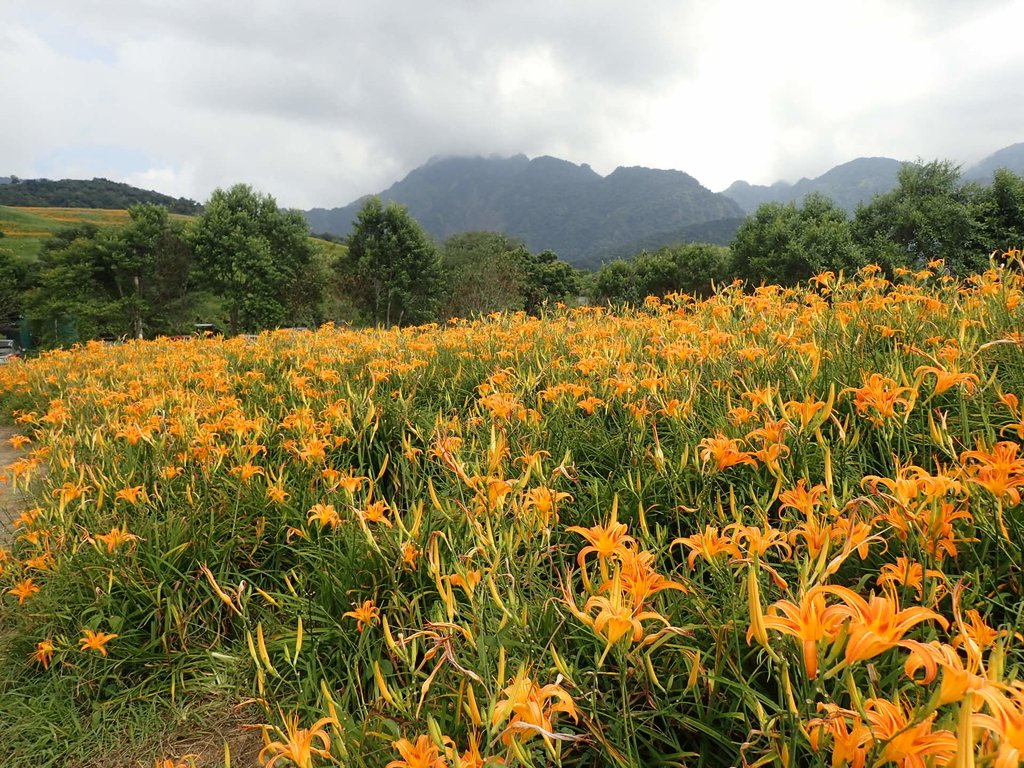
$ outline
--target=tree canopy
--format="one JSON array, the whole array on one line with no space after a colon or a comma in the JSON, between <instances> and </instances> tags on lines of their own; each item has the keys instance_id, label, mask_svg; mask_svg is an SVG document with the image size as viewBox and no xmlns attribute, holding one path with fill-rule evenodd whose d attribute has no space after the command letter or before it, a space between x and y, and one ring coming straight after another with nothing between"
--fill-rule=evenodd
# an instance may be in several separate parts
<instances>
[{"instance_id":1,"label":"tree canopy","mask_svg":"<svg viewBox=\"0 0 1024 768\"><path fill-rule=\"evenodd\" d=\"M11 176L11 183L0 184L0 205L85 208L126 209L134 205L150 203L163 206L171 212L190 215L197 213L201 207L195 201L184 198L176 198L152 191L140 189L127 184L100 178L89 180L64 179L60 180L37 179L23 180Z\"/></svg>"},{"instance_id":2,"label":"tree canopy","mask_svg":"<svg viewBox=\"0 0 1024 768\"><path fill-rule=\"evenodd\" d=\"M639 304L648 295L661 296L675 292L697 295L708 295L713 285L729 278L730 257L728 248L709 244L682 244L675 246L661 248L652 253L642 252L630 261L620 259L604 264L594 278L592 292L594 299L610 303L626 303Z\"/></svg>"},{"instance_id":3,"label":"tree canopy","mask_svg":"<svg viewBox=\"0 0 1024 768\"><path fill-rule=\"evenodd\" d=\"M739 228L732 243L732 270L735 276L754 284L768 282L791 285L826 270L855 269L864 263L863 254L853 239L845 211L823 195L813 193L806 196L799 207L794 203L767 203L760 206Z\"/></svg>"},{"instance_id":4,"label":"tree canopy","mask_svg":"<svg viewBox=\"0 0 1024 768\"><path fill-rule=\"evenodd\" d=\"M441 318L464 317L511 309L522 309L524 304L523 293L525 275L523 254L527 252L523 242L499 232L473 231L450 236L441 247L441 266L444 273L446 288L441 314Z\"/></svg>"},{"instance_id":5,"label":"tree canopy","mask_svg":"<svg viewBox=\"0 0 1024 768\"><path fill-rule=\"evenodd\" d=\"M247 185L237 184L228 190L216 189L196 223L191 238L198 270L209 288L223 298L227 309L229 330L234 333L309 321L320 292L323 278L314 271L314 250L309 238L308 226L300 213L280 209L273 197L255 191Z\"/></svg>"},{"instance_id":6,"label":"tree canopy","mask_svg":"<svg viewBox=\"0 0 1024 768\"><path fill-rule=\"evenodd\" d=\"M934 259L943 259L949 269L961 274L983 267L991 248L989 244L981 242L982 229L971 201L981 190L977 185L960 185L959 167L948 161L933 161L928 163L907 163L898 172L898 185L894 190L874 198L869 204L858 207L852 226L855 240L872 261L890 269L896 267L916 268Z\"/></svg>"},{"instance_id":7,"label":"tree canopy","mask_svg":"<svg viewBox=\"0 0 1024 768\"><path fill-rule=\"evenodd\" d=\"M383 204L379 198L373 197L365 202L357 217L349 240L347 257L338 262L339 277L350 297L369 322L386 325L410 325L434 321L441 301L443 288L440 260L434 244L404 208L394 203Z\"/></svg>"},{"instance_id":8,"label":"tree canopy","mask_svg":"<svg viewBox=\"0 0 1024 768\"><path fill-rule=\"evenodd\" d=\"M88 338L104 335L139 338L188 331L191 322L190 313L193 295L190 291L191 251L182 236L181 225L171 220L163 207L149 204L131 207L129 223L119 228L103 230L88 225L64 231L47 242L40 260L36 286L24 296L25 313L40 324L40 335L47 341L71 341L59 329L62 324L73 324L76 329L75 335Z\"/></svg>"}]
</instances>

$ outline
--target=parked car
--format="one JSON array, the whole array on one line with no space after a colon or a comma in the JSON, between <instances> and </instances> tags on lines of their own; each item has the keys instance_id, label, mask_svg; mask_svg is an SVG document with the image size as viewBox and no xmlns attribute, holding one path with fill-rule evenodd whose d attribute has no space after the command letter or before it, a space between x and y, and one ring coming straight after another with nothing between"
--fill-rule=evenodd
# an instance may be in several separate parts
<instances>
[{"instance_id":1,"label":"parked car","mask_svg":"<svg viewBox=\"0 0 1024 768\"><path fill-rule=\"evenodd\" d=\"M19 349L13 340L6 339L0 339L0 364L5 364L19 355Z\"/></svg>"}]
</instances>

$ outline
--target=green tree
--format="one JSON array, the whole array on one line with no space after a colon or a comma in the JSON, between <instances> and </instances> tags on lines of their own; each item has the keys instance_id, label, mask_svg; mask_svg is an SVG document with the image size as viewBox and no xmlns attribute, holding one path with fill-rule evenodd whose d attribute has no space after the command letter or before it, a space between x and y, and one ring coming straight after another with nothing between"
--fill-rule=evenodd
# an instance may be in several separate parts
<instances>
[{"instance_id":1,"label":"green tree","mask_svg":"<svg viewBox=\"0 0 1024 768\"><path fill-rule=\"evenodd\" d=\"M253 331L306 321L315 312L320 300L321 275L311 267L315 254L306 222L299 212L280 209L273 197L255 192L249 185L238 184L227 190L216 189L194 227L192 239L198 271L211 291L220 296L226 305L230 332Z\"/></svg>"},{"instance_id":2,"label":"green tree","mask_svg":"<svg viewBox=\"0 0 1024 768\"><path fill-rule=\"evenodd\" d=\"M768 283L791 285L826 270L852 270L863 264L863 256L853 237L845 211L821 194L813 193L806 196L800 208L794 203L767 203L760 206L739 228L731 244L732 270L736 276L753 284Z\"/></svg>"},{"instance_id":3,"label":"green tree","mask_svg":"<svg viewBox=\"0 0 1024 768\"><path fill-rule=\"evenodd\" d=\"M1024 248L1024 178L1006 169L995 170L991 185L977 188L971 199L973 215L980 228L978 249L983 252L999 251L1003 252L1012 248Z\"/></svg>"},{"instance_id":4,"label":"green tree","mask_svg":"<svg viewBox=\"0 0 1024 768\"><path fill-rule=\"evenodd\" d=\"M101 230L89 225L62 231L45 243L39 262L36 286L25 294L25 311L45 344L71 341L60 328L76 327L78 338L93 338L104 335L132 338L182 332L190 325L190 309L195 295L190 286L191 251L182 236L180 225L170 219L165 209L158 205L145 204L131 207L129 221L125 226Z\"/></svg>"},{"instance_id":5,"label":"green tree","mask_svg":"<svg viewBox=\"0 0 1024 768\"><path fill-rule=\"evenodd\" d=\"M523 243L498 232L472 231L451 236L442 245L440 259L447 290L443 302L442 317L465 317L512 309L524 309L525 260L529 255Z\"/></svg>"},{"instance_id":6,"label":"green tree","mask_svg":"<svg viewBox=\"0 0 1024 768\"><path fill-rule=\"evenodd\" d=\"M406 209L394 203L383 204L379 198L373 197L366 201L355 220L348 244L347 257L339 262L339 276L357 308L370 322L387 326L425 323L436 319L443 292L442 274L437 249Z\"/></svg>"},{"instance_id":7,"label":"green tree","mask_svg":"<svg viewBox=\"0 0 1024 768\"><path fill-rule=\"evenodd\" d=\"M674 247L670 251L677 268L677 278L673 290L698 296L707 296L712 293L713 285L728 281L732 276L732 257L729 247L704 243L690 243Z\"/></svg>"},{"instance_id":8,"label":"green tree","mask_svg":"<svg viewBox=\"0 0 1024 768\"><path fill-rule=\"evenodd\" d=\"M974 186L961 187L959 167L948 161L905 164L898 173L898 186L890 192L877 196L867 205L858 206L853 224L854 237L869 259L889 269L900 266L916 268L934 259L944 259L948 268L961 275L985 266L988 252L981 246L982 230L971 201L978 191Z\"/></svg>"},{"instance_id":9,"label":"green tree","mask_svg":"<svg viewBox=\"0 0 1024 768\"><path fill-rule=\"evenodd\" d=\"M25 295L32 283L33 277L33 271L31 265L24 260L0 250L0 325L12 325L16 323L24 311Z\"/></svg>"},{"instance_id":10,"label":"green tree","mask_svg":"<svg viewBox=\"0 0 1024 768\"><path fill-rule=\"evenodd\" d=\"M635 273L631 262L621 259L616 259L601 266L593 281L593 299L608 304L635 303L640 300Z\"/></svg>"},{"instance_id":11,"label":"green tree","mask_svg":"<svg viewBox=\"0 0 1024 768\"><path fill-rule=\"evenodd\" d=\"M109 295L101 277L109 262L107 248L97 227L89 224L62 230L46 241L39 259L38 276L35 286L24 295L24 313L31 323L34 334L44 346L74 342L77 338L68 336L67 329L73 327L77 329L76 337L95 338L114 331L115 320Z\"/></svg>"},{"instance_id":12,"label":"green tree","mask_svg":"<svg viewBox=\"0 0 1024 768\"><path fill-rule=\"evenodd\" d=\"M191 295L190 284L192 252L182 235L182 226L171 219L166 208L155 204L140 204L129 208L130 222L103 239L105 251L109 258L99 274L114 304L111 313L125 318L129 336L140 339L147 335L183 332L187 327Z\"/></svg>"},{"instance_id":13,"label":"green tree","mask_svg":"<svg viewBox=\"0 0 1024 768\"><path fill-rule=\"evenodd\" d=\"M675 292L704 296L711 294L713 284L730 278L730 254L728 248L702 243L688 243L660 248L655 253L641 252L630 261L618 260L603 265L594 280L594 298L609 303L641 303L646 296L662 296Z\"/></svg>"},{"instance_id":14,"label":"green tree","mask_svg":"<svg viewBox=\"0 0 1024 768\"><path fill-rule=\"evenodd\" d=\"M528 314L536 315L545 304L565 301L579 294L581 284L579 274L571 265L558 259L557 255L548 249L533 255L525 247L516 252L524 273L523 292L523 308Z\"/></svg>"}]
</instances>

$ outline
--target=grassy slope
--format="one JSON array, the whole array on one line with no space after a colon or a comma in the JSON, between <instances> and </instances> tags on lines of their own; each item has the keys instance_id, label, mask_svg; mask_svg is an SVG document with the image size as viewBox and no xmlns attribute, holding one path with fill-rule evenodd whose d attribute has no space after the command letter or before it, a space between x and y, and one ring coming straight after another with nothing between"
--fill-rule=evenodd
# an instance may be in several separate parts
<instances>
[{"instance_id":1,"label":"grassy slope","mask_svg":"<svg viewBox=\"0 0 1024 768\"><path fill-rule=\"evenodd\" d=\"M88 223L102 227L126 224L128 220L128 210L71 208L21 207L0 206L0 230L4 235L0 240L0 253L13 255L18 258L33 260L38 257L44 240L62 229ZM345 251L345 246L312 238L334 256L342 255ZM171 213L172 218L181 221L191 221L192 217Z\"/></svg>"},{"instance_id":2,"label":"grassy slope","mask_svg":"<svg viewBox=\"0 0 1024 768\"><path fill-rule=\"evenodd\" d=\"M0 231L5 234L0 240L0 251L20 258L34 260L41 251L43 241L60 230L89 223L102 227L125 224L128 220L128 210L28 207L12 207L0 206ZM189 217L177 216L183 220Z\"/></svg>"}]
</instances>

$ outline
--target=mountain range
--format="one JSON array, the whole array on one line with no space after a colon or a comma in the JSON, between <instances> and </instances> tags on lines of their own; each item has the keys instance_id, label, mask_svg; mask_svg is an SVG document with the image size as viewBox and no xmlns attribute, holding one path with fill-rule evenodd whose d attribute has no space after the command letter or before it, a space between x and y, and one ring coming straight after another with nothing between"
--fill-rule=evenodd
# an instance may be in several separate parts
<instances>
[{"instance_id":1,"label":"mountain range","mask_svg":"<svg viewBox=\"0 0 1024 768\"><path fill-rule=\"evenodd\" d=\"M746 213L752 213L762 204L772 202L799 202L809 193L817 192L828 196L839 206L852 213L860 203L869 201L873 196L890 191L897 185L897 174L903 163L894 159L881 157L859 158L835 167L815 179L803 178L793 184L781 180L771 185L752 185L744 181L735 181L721 193L736 201Z\"/></svg>"},{"instance_id":2,"label":"mountain range","mask_svg":"<svg viewBox=\"0 0 1024 768\"><path fill-rule=\"evenodd\" d=\"M549 249L576 266L595 267L605 260L682 242L728 243L746 214L767 202L800 202L807 193L820 192L852 214L858 205L895 188L902 161L883 157L859 158L837 166L816 178L761 186L738 181L716 194L682 171L623 166L603 177L590 167L547 156L530 159L522 154L511 157L435 157L378 195L384 200L403 204L426 231L440 241L455 233L473 230L497 230L522 239L532 251ZM334 209L317 208L304 212L313 232L347 236L365 197ZM1002 149L962 172L963 181L988 182L996 168L1004 167L1024 176L1024 142Z\"/></svg>"},{"instance_id":3,"label":"mountain range","mask_svg":"<svg viewBox=\"0 0 1024 768\"><path fill-rule=\"evenodd\" d=\"M547 156L530 159L522 154L509 157L435 157L378 195L383 199L404 205L430 235L440 241L456 233L475 230L498 230L524 241L533 252L549 249L576 266L592 268L607 260L684 242L729 243L745 216L765 202L800 202L806 194L820 191L852 214L857 205L894 188L902 161L883 157L859 158L837 166L816 178L760 186L737 180L721 193L711 192L686 172L624 166L603 177L590 167ZM192 200L178 199L103 179L83 180L26 180L0 176L0 205L99 208L125 208L137 202L152 202L167 206L173 212L196 214L202 207ZM962 181L988 183L996 169L1005 168L1024 176L1024 141L999 150L983 160L962 170ZM347 236L366 196L345 206L331 209L317 208L304 212L313 233Z\"/></svg>"},{"instance_id":4,"label":"mountain range","mask_svg":"<svg viewBox=\"0 0 1024 768\"><path fill-rule=\"evenodd\" d=\"M800 202L807 193L816 192L823 193L852 215L859 203L867 203L875 194L883 194L896 187L898 171L903 162L890 158L872 157L858 159L836 166L815 179L803 178L793 184L783 181L770 185L751 185L744 181L736 181L721 193L734 200L748 213L755 211L759 205L769 202ZM1024 143L1018 143L999 150L975 164L961 169L961 181L988 183L997 169L1005 168L1024 176Z\"/></svg>"},{"instance_id":5,"label":"mountain range","mask_svg":"<svg viewBox=\"0 0 1024 768\"><path fill-rule=\"evenodd\" d=\"M603 177L590 167L547 156L530 159L521 154L511 157L436 157L381 193L380 198L404 205L425 230L439 240L469 230L497 230L522 239L532 251L549 249L576 266L594 266L641 239L662 244L693 239L692 230L706 231L703 237L728 242L745 213L733 200L704 188L695 178L679 171L623 166ZM341 208L311 210L305 213L313 232L347 235L365 199L361 198Z\"/></svg>"}]
</instances>

